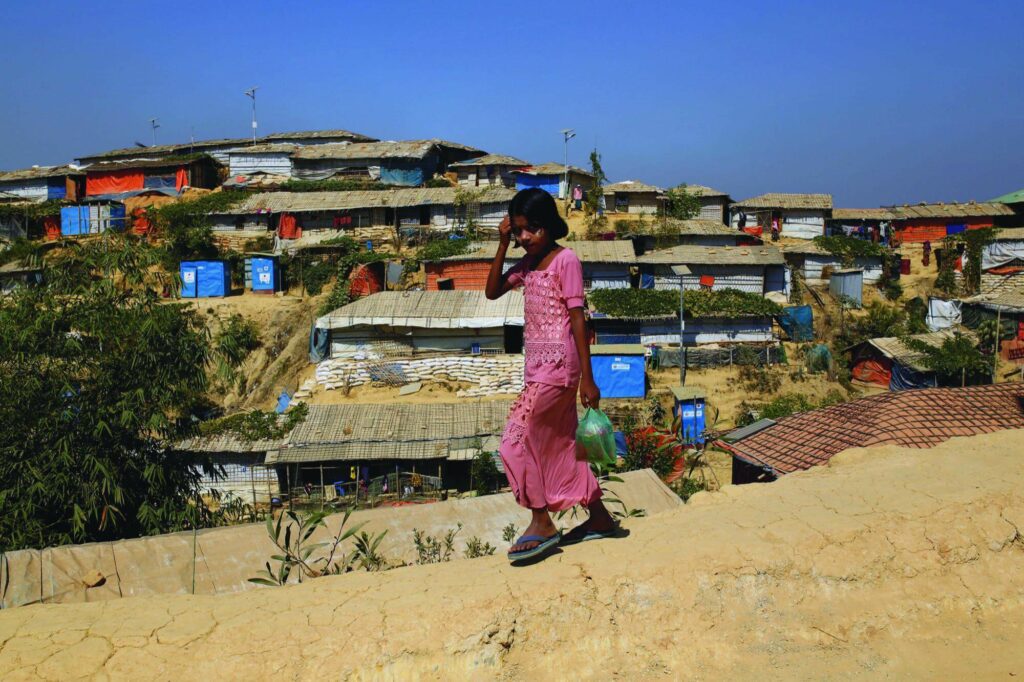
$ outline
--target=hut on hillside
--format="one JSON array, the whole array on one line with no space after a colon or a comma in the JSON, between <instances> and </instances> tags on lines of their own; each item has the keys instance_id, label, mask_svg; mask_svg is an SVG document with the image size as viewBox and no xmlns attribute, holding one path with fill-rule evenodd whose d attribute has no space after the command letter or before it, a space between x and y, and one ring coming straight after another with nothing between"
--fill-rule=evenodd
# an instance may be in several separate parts
<instances>
[{"instance_id":1,"label":"hut on hillside","mask_svg":"<svg viewBox=\"0 0 1024 682\"><path fill-rule=\"evenodd\" d=\"M683 220L666 218L653 222L644 234L634 234L630 236L638 255L661 248L681 245L714 247L735 246L752 246L760 244L762 240L718 221L701 218Z\"/></svg>"},{"instance_id":2,"label":"hut on hillside","mask_svg":"<svg viewBox=\"0 0 1024 682\"><path fill-rule=\"evenodd\" d=\"M650 273L653 277L654 289L677 290L680 284L680 276L673 271L673 266L687 265L690 273L681 277L684 289L709 288L713 290L732 289L763 295L776 292L788 297L790 287L789 274L783 254L779 249L769 245L708 247L702 246L683 245L649 252L637 257L642 273Z\"/></svg>"},{"instance_id":3,"label":"hut on hillside","mask_svg":"<svg viewBox=\"0 0 1024 682\"><path fill-rule=\"evenodd\" d=\"M630 270L635 261L633 243L627 240L608 241L577 241L565 242L565 246L573 250L581 261L585 289L604 288L629 288L640 284L639 276ZM486 280L497 249L497 242L486 242L466 253L424 263L428 290L450 289L484 291ZM521 249L510 248L506 256L505 265L506 271L519 261L524 254Z\"/></svg>"},{"instance_id":4,"label":"hut on hillside","mask_svg":"<svg viewBox=\"0 0 1024 682\"><path fill-rule=\"evenodd\" d=\"M813 242L783 245L782 252L786 262L799 273L802 278L810 284L820 285L828 280L828 273L845 267L841 258L823 249ZM883 275L883 256L866 256L854 258L853 267L863 270L863 282L868 283L877 283Z\"/></svg>"},{"instance_id":5,"label":"hut on hillside","mask_svg":"<svg viewBox=\"0 0 1024 682\"><path fill-rule=\"evenodd\" d=\"M554 162L549 162L543 164L531 166L513 171L516 178L516 189L520 190L537 187L543 189L556 198L565 199L569 197L571 189L578 185L586 192L590 192L594 185L594 174L574 166L567 166Z\"/></svg>"},{"instance_id":6,"label":"hut on hillside","mask_svg":"<svg viewBox=\"0 0 1024 682\"><path fill-rule=\"evenodd\" d=\"M515 171L531 166L527 162L512 156L496 154L486 154L486 155L450 164L449 173L455 172L457 182L460 186L473 187L502 186L508 188L515 188L516 184Z\"/></svg>"},{"instance_id":7,"label":"hut on hillside","mask_svg":"<svg viewBox=\"0 0 1024 682\"><path fill-rule=\"evenodd\" d=\"M74 166L65 165L61 166L35 166L31 168L9 171L0 171L0 202L25 201L40 202L50 200L78 201L83 195L85 175L83 170Z\"/></svg>"},{"instance_id":8,"label":"hut on hillside","mask_svg":"<svg viewBox=\"0 0 1024 682\"><path fill-rule=\"evenodd\" d=\"M484 151L457 143L436 139L421 140L317 144L299 147L292 153L293 177L303 180L319 180L344 177L364 177L394 186L419 187L436 175L445 173L450 164L486 155Z\"/></svg>"},{"instance_id":9,"label":"hut on hillside","mask_svg":"<svg viewBox=\"0 0 1024 682\"><path fill-rule=\"evenodd\" d=\"M730 206L731 224L735 227L760 234L769 234L773 223L777 224L781 236L805 239L812 239L818 236L824 236L826 222L830 219L832 210L832 197L828 194L799 194L769 193L745 199Z\"/></svg>"},{"instance_id":10,"label":"hut on hillside","mask_svg":"<svg viewBox=\"0 0 1024 682\"><path fill-rule=\"evenodd\" d=\"M834 208L827 224L827 234L832 235L843 235L880 243L887 244L891 236L892 222L896 217L895 211L885 208Z\"/></svg>"},{"instance_id":11,"label":"hut on hillside","mask_svg":"<svg viewBox=\"0 0 1024 682\"><path fill-rule=\"evenodd\" d=\"M849 349L851 360L851 372L854 379L885 387L892 391L939 386L937 374L922 363L922 354L908 347L899 337L882 337L867 340ZM948 329L941 331L915 335L909 337L935 347L939 347L947 340L958 334L967 334L973 342L977 344L977 337L969 331L962 332Z\"/></svg>"},{"instance_id":12,"label":"hut on hillside","mask_svg":"<svg viewBox=\"0 0 1024 682\"><path fill-rule=\"evenodd\" d=\"M289 434L283 447L268 453L266 464L276 469L285 489L298 497L309 495L308 489L319 490L329 500L339 495L353 496L358 486L371 495L404 498L421 493L439 493L448 489L469 490L473 483L470 478L471 463L480 453L497 451L511 405L511 400L475 400L454 403L396 404L310 405L308 417Z\"/></svg>"},{"instance_id":13,"label":"hut on hillside","mask_svg":"<svg viewBox=\"0 0 1024 682\"><path fill-rule=\"evenodd\" d=\"M185 459L200 478L199 482L200 490L209 503L225 503L233 498L254 506L268 507L275 498L281 499L282 488L273 466L267 466L267 456L276 454L285 443L285 438L250 441L231 434L219 434L211 436L202 436L184 440L175 444L173 449L177 456Z\"/></svg>"},{"instance_id":14,"label":"hut on hillside","mask_svg":"<svg viewBox=\"0 0 1024 682\"><path fill-rule=\"evenodd\" d=\"M221 184L221 165L207 154L196 156L175 157L170 156L152 160L113 160L94 163L85 168L85 196L114 196L145 189L167 189L180 192L186 187L213 189Z\"/></svg>"},{"instance_id":15,"label":"hut on hillside","mask_svg":"<svg viewBox=\"0 0 1024 682\"><path fill-rule=\"evenodd\" d=\"M489 187L478 203L471 206L457 204L456 187L318 192L273 192L254 194L238 205L212 217L214 231L251 230L276 231L282 239L294 239L301 236L350 234L358 239L383 239L392 237L403 228L427 228L440 231L448 231L465 226L471 218L479 228L495 229L506 214L508 202L515 192L501 187Z\"/></svg>"},{"instance_id":16,"label":"hut on hillside","mask_svg":"<svg viewBox=\"0 0 1024 682\"><path fill-rule=\"evenodd\" d=\"M328 129L324 130L315 130L284 132L272 133L257 139L257 144L271 144L282 143L301 146L312 145L351 142L376 142L377 138L342 129Z\"/></svg>"},{"instance_id":17,"label":"hut on hillside","mask_svg":"<svg viewBox=\"0 0 1024 682\"><path fill-rule=\"evenodd\" d=\"M417 352L484 352L520 353L522 349L522 330L524 319L522 294L517 291L510 292L498 300L490 301L479 291L413 291L409 292L380 292L365 297L322 316L315 322L315 329L328 330L329 358L348 357L364 354L373 348L375 342L392 342Z\"/></svg>"},{"instance_id":18,"label":"hut on hillside","mask_svg":"<svg viewBox=\"0 0 1024 682\"><path fill-rule=\"evenodd\" d=\"M287 179L291 177L293 170L291 156L297 147L293 144L283 143L267 143L258 145L237 148L227 151L227 156L230 180L234 185L243 185L248 178L259 175Z\"/></svg>"},{"instance_id":19,"label":"hut on hillside","mask_svg":"<svg viewBox=\"0 0 1024 682\"><path fill-rule=\"evenodd\" d=\"M729 224L729 206L732 198L725 192L702 185L691 185L687 184L684 188L688 193L696 195L700 202L700 212L696 217L697 219L713 221L724 224Z\"/></svg>"},{"instance_id":20,"label":"hut on hillside","mask_svg":"<svg viewBox=\"0 0 1024 682\"><path fill-rule=\"evenodd\" d=\"M890 208L894 216L892 241L897 244L930 242L936 247L946 236L958 234L964 231L1013 223L1016 216L1012 208L1008 205L1000 202L978 203L973 202L961 203L954 202L895 206Z\"/></svg>"},{"instance_id":21,"label":"hut on hillside","mask_svg":"<svg viewBox=\"0 0 1024 682\"><path fill-rule=\"evenodd\" d=\"M995 324L998 320L1000 345L999 350L1001 359L1011 365L1024 366L1024 276L1009 277L1002 283L981 294L963 299L961 309L961 318L964 325L976 330L984 322Z\"/></svg>"},{"instance_id":22,"label":"hut on hillside","mask_svg":"<svg viewBox=\"0 0 1024 682\"><path fill-rule=\"evenodd\" d=\"M648 214L657 214L663 212L664 204L664 189L635 180L627 180L602 187L607 211L615 213Z\"/></svg>"}]
</instances>

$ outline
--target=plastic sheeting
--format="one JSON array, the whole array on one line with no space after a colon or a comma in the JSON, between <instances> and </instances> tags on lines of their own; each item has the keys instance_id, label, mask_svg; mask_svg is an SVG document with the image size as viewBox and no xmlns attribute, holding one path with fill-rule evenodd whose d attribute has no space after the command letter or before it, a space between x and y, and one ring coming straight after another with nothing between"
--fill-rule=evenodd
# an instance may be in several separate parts
<instances>
[{"instance_id":1,"label":"plastic sheeting","mask_svg":"<svg viewBox=\"0 0 1024 682\"><path fill-rule=\"evenodd\" d=\"M928 304L928 310L926 318L926 323L930 331L935 332L950 328L962 322L961 302L957 300L948 301L933 297L929 297Z\"/></svg>"},{"instance_id":2,"label":"plastic sheeting","mask_svg":"<svg viewBox=\"0 0 1024 682\"><path fill-rule=\"evenodd\" d=\"M558 196L560 188L560 176L556 175L531 175L518 172L516 182L516 189L519 190L537 187L546 191L554 196Z\"/></svg>"},{"instance_id":3,"label":"plastic sheeting","mask_svg":"<svg viewBox=\"0 0 1024 682\"><path fill-rule=\"evenodd\" d=\"M591 359L594 378L600 390L602 398L643 398L646 394L646 363L644 355L594 355Z\"/></svg>"},{"instance_id":4,"label":"plastic sheeting","mask_svg":"<svg viewBox=\"0 0 1024 682\"><path fill-rule=\"evenodd\" d=\"M782 314L778 316L777 320L780 326L787 335L791 341L810 341L814 339L813 318L813 310L810 305L804 306L795 306L784 308Z\"/></svg>"},{"instance_id":5,"label":"plastic sheeting","mask_svg":"<svg viewBox=\"0 0 1024 682\"><path fill-rule=\"evenodd\" d=\"M382 166L380 172L380 181L385 184L402 186L417 187L424 183L425 174L423 168L410 168L388 167Z\"/></svg>"},{"instance_id":6,"label":"plastic sheeting","mask_svg":"<svg viewBox=\"0 0 1024 682\"><path fill-rule=\"evenodd\" d=\"M892 364L890 360L886 358L865 358L854 363L851 373L854 379L865 382L875 384L880 386L889 387L892 379Z\"/></svg>"},{"instance_id":7,"label":"plastic sheeting","mask_svg":"<svg viewBox=\"0 0 1024 682\"><path fill-rule=\"evenodd\" d=\"M893 362L891 366L891 378L889 386L891 391L896 391L923 388L931 388L937 386L937 381L935 375L931 373L920 372L897 362Z\"/></svg>"},{"instance_id":8,"label":"plastic sheeting","mask_svg":"<svg viewBox=\"0 0 1024 682\"><path fill-rule=\"evenodd\" d=\"M126 192L143 189L145 185L144 173L140 170L121 170L113 171L88 173L86 179L86 195L90 196Z\"/></svg>"},{"instance_id":9,"label":"plastic sheeting","mask_svg":"<svg viewBox=\"0 0 1024 682\"><path fill-rule=\"evenodd\" d=\"M330 352L330 334L328 329L323 329L316 327L315 322L311 327L309 345L309 358L311 363L318 363L327 358Z\"/></svg>"},{"instance_id":10,"label":"plastic sheeting","mask_svg":"<svg viewBox=\"0 0 1024 682\"><path fill-rule=\"evenodd\" d=\"M1024 241L1017 242L995 242L987 245L982 252L982 269L987 270L1001 266L1019 259L1024 261Z\"/></svg>"}]
</instances>

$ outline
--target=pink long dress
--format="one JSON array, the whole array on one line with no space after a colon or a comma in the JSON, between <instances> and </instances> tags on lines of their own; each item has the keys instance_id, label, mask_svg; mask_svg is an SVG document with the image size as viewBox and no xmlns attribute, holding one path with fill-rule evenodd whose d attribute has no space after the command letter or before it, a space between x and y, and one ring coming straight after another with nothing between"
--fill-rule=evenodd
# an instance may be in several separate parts
<instances>
[{"instance_id":1,"label":"pink long dress","mask_svg":"<svg viewBox=\"0 0 1024 682\"><path fill-rule=\"evenodd\" d=\"M525 388L511 409L499 450L509 483L517 501L523 507L558 511L579 505L588 505L601 497L600 487L586 461L577 459L575 434L577 426L576 396L581 374L580 361L570 327L569 309L583 306L584 295L581 263L575 253L564 247L542 271L531 270L531 259L525 258L509 271L506 280L514 286L524 285L525 323L524 334Z\"/></svg>"}]
</instances>

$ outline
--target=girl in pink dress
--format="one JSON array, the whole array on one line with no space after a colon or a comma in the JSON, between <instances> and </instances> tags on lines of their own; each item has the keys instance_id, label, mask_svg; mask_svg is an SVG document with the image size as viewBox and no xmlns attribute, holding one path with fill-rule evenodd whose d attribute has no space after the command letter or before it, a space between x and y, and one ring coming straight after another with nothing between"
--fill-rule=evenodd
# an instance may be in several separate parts
<instances>
[{"instance_id":1,"label":"girl in pink dress","mask_svg":"<svg viewBox=\"0 0 1024 682\"><path fill-rule=\"evenodd\" d=\"M581 263L573 251L556 243L569 232L550 194L536 188L520 191L510 203L509 214L499 226L500 243L488 277L485 295L493 301L521 284L524 288L525 316L524 341L525 367L525 387L511 410L499 450L510 486L518 503L532 511L532 520L524 533L509 550L508 557L515 562L540 555L560 544L605 537L615 532L614 521L600 500L601 490L585 459L577 457L575 434L578 425L575 398L578 390L582 406L598 408L601 395L593 379L583 306L584 296ZM587 506L590 518L563 539L549 515L577 505ZM513 236L527 255L503 275L504 260Z\"/></svg>"}]
</instances>

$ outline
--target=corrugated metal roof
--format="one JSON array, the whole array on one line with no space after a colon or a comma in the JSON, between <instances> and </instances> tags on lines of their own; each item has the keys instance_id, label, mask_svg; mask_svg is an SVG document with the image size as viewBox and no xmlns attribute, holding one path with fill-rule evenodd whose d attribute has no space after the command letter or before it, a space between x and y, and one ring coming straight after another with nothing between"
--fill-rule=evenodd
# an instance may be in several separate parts
<instances>
[{"instance_id":1,"label":"corrugated metal roof","mask_svg":"<svg viewBox=\"0 0 1024 682\"><path fill-rule=\"evenodd\" d=\"M781 250L769 245L751 246L717 246L713 247L693 245L680 245L670 248L651 251L636 258L637 262L648 264L686 265L698 264L724 265L777 265L786 263Z\"/></svg>"},{"instance_id":2,"label":"corrugated metal roof","mask_svg":"<svg viewBox=\"0 0 1024 682\"><path fill-rule=\"evenodd\" d=\"M301 160L308 159L339 159L343 160L360 159L407 158L416 159L423 159L436 148L447 148L484 154L482 150L455 143L437 139L425 140L389 141L345 143L331 143L303 146L294 151L293 158Z\"/></svg>"},{"instance_id":3,"label":"corrugated metal roof","mask_svg":"<svg viewBox=\"0 0 1024 682\"><path fill-rule=\"evenodd\" d=\"M529 163L518 158L506 155L496 154L488 154L483 156L456 163L449 164L449 168L470 167L493 165L529 166Z\"/></svg>"},{"instance_id":4,"label":"corrugated metal roof","mask_svg":"<svg viewBox=\"0 0 1024 682\"><path fill-rule=\"evenodd\" d=\"M890 209L884 208L834 208L832 216L834 220L892 220L896 218L895 212Z\"/></svg>"},{"instance_id":5,"label":"corrugated metal roof","mask_svg":"<svg viewBox=\"0 0 1024 682\"><path fill-rule=\"evenodd\" d=\"M992 217L1014 215L1014 210L1004 203L977 203L973 202L961 203L939 203L895 206L890 208L896 215L896 219L941 218Z\"/></svg>"},{"instance_id":6,"label":"corrugated metal roof","mask_svg":"<svg viewBox=\"0 0 1024 682\"><path fill-rule=\"evenodd\" d=\"M634 249L631 241L625 240L614 240L610 241L566 241L563 245L573 251L582 263L630 263L635 261ZM440 262L451 262L485 260L489 261L494 259L497 250L498 242L484 242L468 253L442 258ZM521 250L510 248L505 259L511 261L520 260L524 254Z\"/></svg>"},{"instance_id":7,"label":"corrugated metal roof","mask_svg":"<svg viewBox=\"0 0 1024 682\"><path fill-rule=\"evenodd\" d=\"M24 169L8 171L0 171L0 182L16 181L34 179L44 179L52 177L61 177L71 175L84 175L84 170L80 168L67 165L59 166L40 166Z\"/></svg>"},{"instance_id":8,"label":"corrugated metal roof","mask_svg":"<svg viewBox=\"0 0 1024 682\"><path fill-rule=\"evenodd\" d=\"M512 402L504 400L468 401L456 403L404 404L311 405L307 419L291 432L284 447L266 459L268 464L290 462L449 458L451 451L462 451L458 459L466 458L481 448L481 440L502 434Z\"/></svg>"},{"instance_id":9,"label":"corrugated metal roof","mask_svg":"<svg viewBox=\"0 0 1024 682\"><path fill-rule=\"evenodd\" d=\"M365 325L386 325L402 327L441 328L467 328L502 326L506 324L519 326L523 324L524 309L522 293L514 289L497 300L488 300L483 291L442 290L437 291L378 292L362 298L319 318L316 323L317 328L334 329Z\"/></svg>"},{"instance_id":10,"label":"corrugated metal roof","mask_svg":"<svg viewBox=\"0 0 1024 682\"><path fill-rule=\"evenodd\" d=\"M888 358L919 371L928 371L927 367L921 364L922 354L909 348L897 337L881 337L868 340L865 342L878 350ZM923 342L934 347L940 347L945 340L953 338L959 333L977 342L977 338L970 330L955 331L951 329L935 332L913 335L908 338Z\"/></svg>"},{"instance_id":11,"label":"corrugated metal roof","mask_svg":"<svg viewBox=\"0 0 1024 682\"><path fill-rule=\"evenodd\" d=\"M663 193L665 190L659 187L641 182L637 180L628 180L603 186L602 190L604 194L615 193L627 193L631 192L642 193Z\"/></svg>"},{"instance_id":12,"label":"corrugated metal roof","mask_svg":"<svg viewBox=\"0 0 1024 682\"><path fill-rule=\"evenodd\" d=\"M532 175L563 175L566 171L566 166L562 164L554 162L549 162L532 166L528 168L516 171ZM568 168L570 173L581 174L592 178L594 174L581 168L570 165Z\"/></svg>"},{"instance_id":13,"label":"corrugated metal roof","mask_svg":"<svg viewBox=\"0 0 1024 682\"><path fill-rule=\"evenodd\" d=\"M229 214L243 214L343 210L378 207L394 208L427 205L454 205L457 189L453 187L434 188L409 188L385 190L366 190L319 192L267 192L253 195L237 206L225 212ZM481 203L508 202L515 194L514 190L498 186L493 186L481 195Z\"/></svg>"},{"instance_id":14,"label":"corrugated metal roof","mask_svg":"<svg viewBox=\"0 0 1024 682\"><path fill-rule=\"evenodd\" d=\"M830 210L832 206L832 196L828 194L773 193L766 193L734 203L733 206L739 208L749 208L784 209L797 210L801 209L812 210Z\"/></svg>"},{"instance_id":15,"label":"corrugated metal roof","mask_svg":"<svg viewBox=\"0 0 1024 682\"><path fill-rule=\"evenodd\" d=\"M937 388L891 392L782 418L778 423L731 444L725 438L715 442L739 458L780 475L822 464L838 453L851 448L891 444L908 448L930 448L951 438L1024 427L1024 383L1006 383L962 388Z\"/></svg>"}]
</instances>

